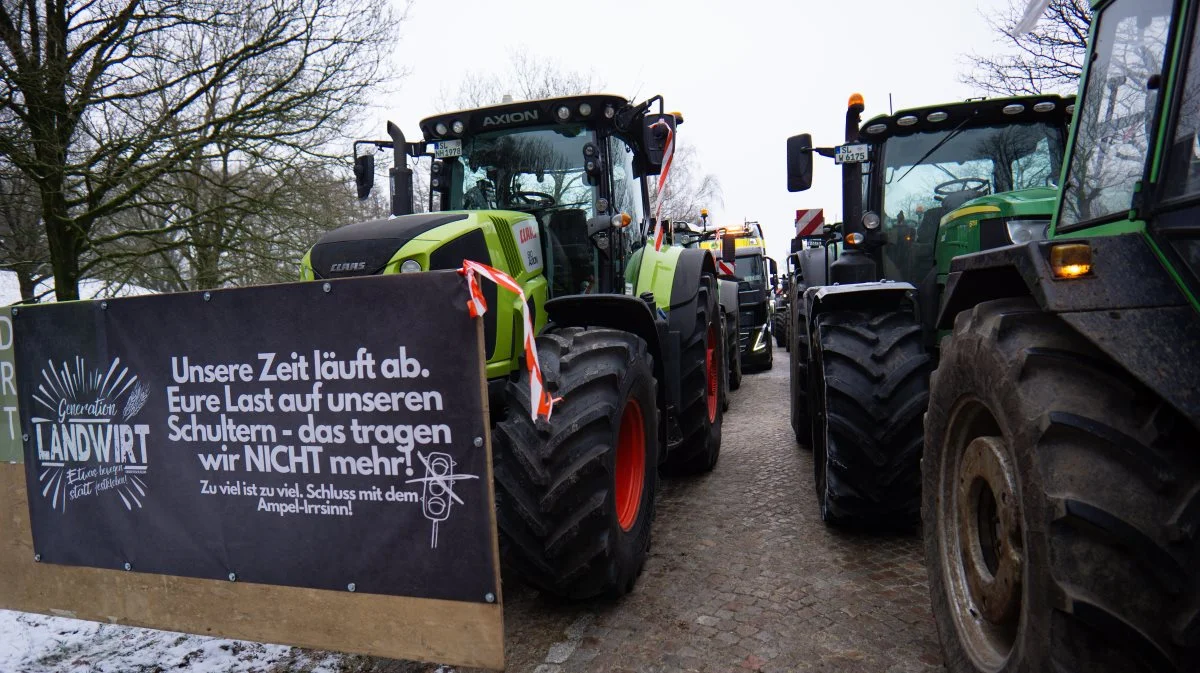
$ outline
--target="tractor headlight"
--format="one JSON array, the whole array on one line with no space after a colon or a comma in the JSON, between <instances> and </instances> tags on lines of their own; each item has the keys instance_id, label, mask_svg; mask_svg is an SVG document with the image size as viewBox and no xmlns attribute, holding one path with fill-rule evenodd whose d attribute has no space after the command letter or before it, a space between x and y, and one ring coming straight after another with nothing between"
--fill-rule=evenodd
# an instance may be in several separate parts
<instances>
[{"instance_id":1,"label":"tractor headlight","mask_svg":"<svg viewBox=\"0 0 1200 673\"><path fill-rule=\"evenodd\" d=\"M1047 220L1009 220L1006 224L1009 240L1016 244L1022 244L1037 240L1046 240L1050 222Z\"/></svg>"},{"instance_id":2,"label":"tractor headlight","mask_svg":"<svg viewBox=\"0 0 1200 673\"><path fill-rule=\"evenodd\" d=\"M765 349L765 336L767 333L767 326L764 324L762 328L758 330L758 334L755 340L752 350L756 352Z\"/></svg>"},{"instance_id":3,"label":"tractor headlight","mask_svg":"<svg viewBox=\"0 0 1200 673\"><path fill-rule=\"evenodd\" d=\"M880 224L880 218L878 214L869 211L862 216L862 223L865 228L869 230L875 230L879 228Z\"/></svg>"},{"instance_id":4,"label":"tractor headlight","mask_svg":"<svg viewBox=\"0 0 1200 673\"><path fill-rule=\"evenodd\" d=\"M419 261L412 259L407 259L400 265L400 273L410 273L421 272L423 269Z\"/></svg>"}]
</instances>

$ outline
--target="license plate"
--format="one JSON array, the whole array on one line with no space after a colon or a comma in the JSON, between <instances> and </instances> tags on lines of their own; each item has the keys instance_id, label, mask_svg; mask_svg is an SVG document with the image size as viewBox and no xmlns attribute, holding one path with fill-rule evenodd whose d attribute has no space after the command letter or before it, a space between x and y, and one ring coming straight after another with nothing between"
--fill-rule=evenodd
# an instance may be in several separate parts
<instances>
[{"instance_id":1,"label":"license plate","mask_svg":"<svg viewBox=\"0 0 1200 673\"><path fill-rule=\"evenodd\" d=\"M869 144L856 144L839 146L835 148L835 164L854 163L862 163L868 161Z\"/></svg>"},{"instance_id":2,"label":"license plate","mask_svg":"<svg viewBox=\"0 0 1200 673\"><path fill-rule=\"evenodd\" d=\"M448 140L437 143L435 147L435 158L442 158L457 157L462 155L462 140Z\"/></svg>"}]
</instances>

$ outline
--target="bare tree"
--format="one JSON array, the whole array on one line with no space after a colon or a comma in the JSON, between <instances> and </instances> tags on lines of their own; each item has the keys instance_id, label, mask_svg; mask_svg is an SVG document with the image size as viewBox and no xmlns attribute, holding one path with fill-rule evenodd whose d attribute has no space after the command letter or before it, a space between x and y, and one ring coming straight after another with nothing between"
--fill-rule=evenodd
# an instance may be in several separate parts
<instances>
[{"instance_id":1,"label":"bare tree","mask_svg":"<svg viewBox=\"0 0 1200 673\"><path fill-rule=\"evenodd\" d=\"M158 240L191 227L195 218L174 217L147 228L120 227L119 214L154 205L167 210L171 204L155 201L151 188L186 171L204 181L222 161L245 161L254 166L282 166L299 156L318 156L364 106L364 92L385 78L382 67L399 21L386 0L44 0L44 2L0 2L0 112L0 152L36 186L58 299L78 299L78 282L89 270L113 266L114 257L130 253L117 244Z\"/></svg>"},{"instance_id":2,"label":"bare tree","mask_svg":"<svg viewBox=\"0 0 1200 673\"><path fill-rule=\"evenodd\" d=\"M14 272L17 276L22 302L34 302L38 300L37 286L49 276L48 254L44 232L40 220L40 208L37 191L31 181L0 156L0 268Z\"/></svg>"},{"instance_id":3,"label":"bare tree","mask_svg":"<svg viewBox=\"0 0 1200 673\"><path fill-rule=\"evenodd\" d=\"M960 81L978 91L1001 95L1029 95L1047 93L1071 94L1076 93L1086 53L1086 42L1092 18L1092 12L1089 0L1050 0L1040 19L1030 32L1020 33L1016 29L1024 14L1028 0L1010 0L1005 8L986 19L997 35L995 42L1004 50L991 55L972 54L966 57Z\"/></svg>"},{"instance_id":4,"label":"bare tree","mask_svg":"<svg viewBox=\"0 0 1200 673\"><path fill-rule=\"evenodd\" d=\"M675 154L665 187L665 193L662 206L662 217L664 221L699 221L701 208L712 208L723 204L723 197L719 181L715 175L702 172L695 148L685 142L677 142ZM651 184L651 202L653 206L657 195L657 180Z\"/></svg>"},{"instance_id":5,"label":"bare tree","mask_svg":"<svg viewBox=\"0 0 1200 673\"><path fill-rule=\"evenodd\" d=\"M475 71L467 73L453 91L443 89L439 97L438 104L443 110L466 109L500 104L506 95L516 100L534 100L594 92L603 88L606 84L592 72L571 71L564 69L557 60L540 58L525 49L509 52L507 68L504 72Z\"/></svg>"}]
</instances>

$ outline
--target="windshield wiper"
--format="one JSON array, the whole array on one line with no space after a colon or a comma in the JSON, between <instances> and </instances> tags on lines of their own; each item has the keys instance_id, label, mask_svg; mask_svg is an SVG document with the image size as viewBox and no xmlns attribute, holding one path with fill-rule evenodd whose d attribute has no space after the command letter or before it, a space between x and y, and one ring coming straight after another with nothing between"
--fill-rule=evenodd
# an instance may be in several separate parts
<instances>
[{"instance_id":1,"label":"windshield wiper","mask_svg":"<svg viewBox=\"0 0 1200 673\"><path fill-rule=\"evenodd\" d=\"M923 162L948 142L959 134L967 123L973 118L969 115L953 129L949 134L936 144L928 151L903 174L897 181L901 181L918 166L923 164Z\"/></svg>"}]
</instances>

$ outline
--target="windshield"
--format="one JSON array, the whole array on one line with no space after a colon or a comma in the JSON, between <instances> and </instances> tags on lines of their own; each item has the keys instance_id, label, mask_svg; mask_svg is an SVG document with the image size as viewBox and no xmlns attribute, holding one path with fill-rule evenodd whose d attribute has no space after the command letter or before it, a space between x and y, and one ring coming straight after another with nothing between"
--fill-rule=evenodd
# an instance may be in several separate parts
<instances>
[{"instance_id":1,"label":"windshield","mask_svg":"<svg viewBox=\"0 0 1200 673\"><path fill-rule=\"evenodd\" d=\"M462 139L461 156L445 159L450 185L449 210L486 210L497 209L540 212L552 209L582 209L591 217L597 197L597 187L584 171L584 147L593 140L593 134L581 125L557 125L553 127L527 128L486 133Z\"/></svg>"},{"instance_id":2,"label":"windshield","mask_svg":"<svg viewBox=\"0 0 1200 673\"><path fill-rule=\"evenodd\" d=\"M1136 185L1142 178L1158 94L1147 85L1152 78L1162 73L1172 6L1170 0L1128 0L1113 4L1101 14L1093 43L1093 52L1086 85L1078 112L1078 123L1059 226L1068 226L1125 213L1130 209Z\"/></svg>"},{"instance_id":3,"label":"windshield","mask_svg":"<svg viewBox=\"0 0 1200 673\"><path fill-rule=\"evenodd\" d=\"M885 277L920 282L934 263L934 241L941 218L967 201L987 194L1055 185L1061 161L1063 140L1061 128L1047 123L1022 123L1003 126L976 127L890 138L884 149L882 222L888 245L884 247ZM926 158L927 153L940 143L944 143Z\"/></svg>"},{"instance_id":4,"label":"windshield","mask_svg":"<svg viewBox=\"0 0 1200 673\"><path fill-rule=\"evenodd\" d=\"M763 259L760 255L752 255L748 256L738 256L736 259L736 276L738 277L740 285L757 286L763 286L765 283L765 279Z\"/></svg>"}]
</instances>

